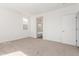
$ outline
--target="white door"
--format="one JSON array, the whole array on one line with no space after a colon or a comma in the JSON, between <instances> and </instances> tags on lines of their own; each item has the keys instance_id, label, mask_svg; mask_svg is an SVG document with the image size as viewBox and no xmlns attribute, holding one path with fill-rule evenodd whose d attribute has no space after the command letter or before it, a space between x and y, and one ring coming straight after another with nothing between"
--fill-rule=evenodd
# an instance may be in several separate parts
<instances>
[{"instance_id":1,"label":"white door","mask_svg":"<svg viewBox=\"0 0 79 59\"><path fill-rule=\"evenodd\" d=\"M77 45L79 48L79 13L77 16Z\"/></svg>"},{"instance_id":2,"label":"white door","mask_svg":"<svg viewBox=\"0 0 79 59\"><path fill-rule=\"evenodd\" d=\"M65 43L72 45L76 45L76 28L75 19L75 15L65 15L64 17L63 15L62 24L62 42Z\"/></svg>"}]
</instances>

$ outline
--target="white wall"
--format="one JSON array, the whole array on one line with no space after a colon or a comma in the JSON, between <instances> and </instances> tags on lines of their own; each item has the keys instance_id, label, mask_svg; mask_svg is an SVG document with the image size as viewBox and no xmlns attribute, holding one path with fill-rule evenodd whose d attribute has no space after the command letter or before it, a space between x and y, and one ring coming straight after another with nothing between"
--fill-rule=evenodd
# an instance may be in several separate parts
<instances>
[{"instance_id":1,"label":"white wall","mask_svg":"<svg viewBox=\"0 0 79 59\"><path fill-rule=\"evenodd\" d=\"M22 28L23 24L22 21L23 23L22 19L23 15L21 15L17 12L3 8L0 8L0 42L2 42L14 40L21 38L24 38L29 36L29 29L27 30L23 30L23 26Z\"/></svg>"},{"instance_id":2,"label":"white wall","mask_svg":"<svg viewBox=\"0 0 79 59\"><path fill-rule=\"evenodd\" d=\"M63 35L62 30L63 32L63 28L62 24L63 26L62 20L68 18L66 19L70 19L69 20L73 18L73 15L75 17L76 14L79 10L78 6L79 6L79 5L74 5L72 6L66 7L53 11L52 11L45 13L37 15L34 15L27 19L29 19L29 24L28 25L29 29L27 30L23 30L23 25L22 21L23 23L22 18L24 16L19 13L15 11L2 8L0 8L0 42L2 42L14 40L21 38L29 37L33 37L36 38L36 17L43 16L44 17L43 24L44 22L43 26L44 24L43 28L44 26L43 31L43 35L45 40L48 40L60 42L68 44L75 45L75 39L71 39L76 37L72 35L74 37L70 38L71 37L67 38L67 40L62 37ZM71 24L73 23L73 27L72 25L69 25L70 27L75 28L75 21L74 23L75 19L74 19L74 21L68 21L72 23ZM25 17L27 17L26 15ZM72 41L74 42L71 42Z\"/></svg>"},{"instance_id":3,"label":"white wall","mask_svg":"<svg viewBox=\"0 0 79 59\"><path fill-rule=\"evenodd\" d=\"M63 34L62 31L63 31L63 26L62 26L63 24L62 24L62 20L65 19L66 15L68 20L70 20L70 19L72 20L72 18L74 14L74 18L73 18L73 21L71 21L71 24L73 24L73 25L69 25L70 27L74 28L75 31L75 17L77 12L79 11L78 5L73 5L68 7L65 7L54 11L51 11L51 12L44 13L39 15L35 15L31 17L31 35L32 37L36 38L36 17L43 16L44 17L44 21L43 22L45 23L43 25L44 25L44 28L43 28L43 35L44 35L44 39L46 39L46 40L57 41L57 42L62 42L62 43L71 44L71 45L75 45L75 38L76 36L75 36L75 32L74 32L71 35L72 38L69 37L69 38L67 38L67 40L63 38ZM74 36L72 35L74 33ZM73 40L72 38L74 38ZM70 16L70 15L72 15ZM70 22L70 21L69 21ZM66 25L67 25L67 24ZM73 37L72 36L73 36ZM70 39L69 39L70 38ZM72 41L72 42L71 42Z\"/></svg>"}]
</instances>

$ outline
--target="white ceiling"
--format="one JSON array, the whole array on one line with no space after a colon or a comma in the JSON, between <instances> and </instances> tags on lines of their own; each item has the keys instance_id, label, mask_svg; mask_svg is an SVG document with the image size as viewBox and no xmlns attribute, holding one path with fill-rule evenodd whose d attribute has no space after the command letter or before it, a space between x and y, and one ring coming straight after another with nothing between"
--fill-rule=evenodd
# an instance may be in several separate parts
<instances>
[{"instance_id":1,"label":"white ceiling","mask_svg":"<svg viewBox=\"0 0 79 59\"><path fill-rule=\"evenodd\" d=\"M0 4L0 7L5 8L7 8L12 10L16 10L16 11L21 13L25 15L33 15L43 13L54 10L65 7L75 4L73 3L5 3L3 4L4 3Z\"/></svg>"}]
</instances>

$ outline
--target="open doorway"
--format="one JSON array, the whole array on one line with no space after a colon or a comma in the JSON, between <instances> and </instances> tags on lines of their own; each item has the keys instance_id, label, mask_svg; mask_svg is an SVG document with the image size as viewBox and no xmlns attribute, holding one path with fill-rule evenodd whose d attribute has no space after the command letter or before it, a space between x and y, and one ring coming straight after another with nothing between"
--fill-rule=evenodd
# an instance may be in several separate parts
<instances>
[{"instance_id":1,"label":"open doorway","mask_svg":"<svg viewBox=\"0 0 79 59\"><path fill-rule=\"evenodd\" d=\"M36 20L36 28L37 34L37 38L41 38L42 40L43 36L43 16L39 16L41 17L37 17Z\"/></svg>"}]
</instances>

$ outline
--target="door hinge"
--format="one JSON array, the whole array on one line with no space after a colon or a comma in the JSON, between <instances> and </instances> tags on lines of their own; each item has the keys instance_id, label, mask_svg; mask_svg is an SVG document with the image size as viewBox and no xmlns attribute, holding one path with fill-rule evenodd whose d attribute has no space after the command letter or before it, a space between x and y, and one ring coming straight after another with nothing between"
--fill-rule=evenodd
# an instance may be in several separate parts
<instances>
[{"instance_id":1,"label":"door hinge","mask_svg":"<svg viewBox=\"0 0 79 59\"><path fill-rule=\"evenodd\" d=\"M75 18L77 19L77 15Z\"/></svg>"},{"instance_id":2,"label":"door hinge","mask_svg":"<svg viewBox=\"0 0 79 59\"><path fill-rule=\"evenodd\" d=\"M76 41L77 43L77 40Z\"/></svg>"},{"instance_id":3,"label":"door hinge","mask_svg":"<svg viewBox=\"0 0 79 59\"><path fill-rule=\"evenodd\" d=\"M76 28L76 32L78 29L79 28Z\"/></svg>"}]
</instances>

